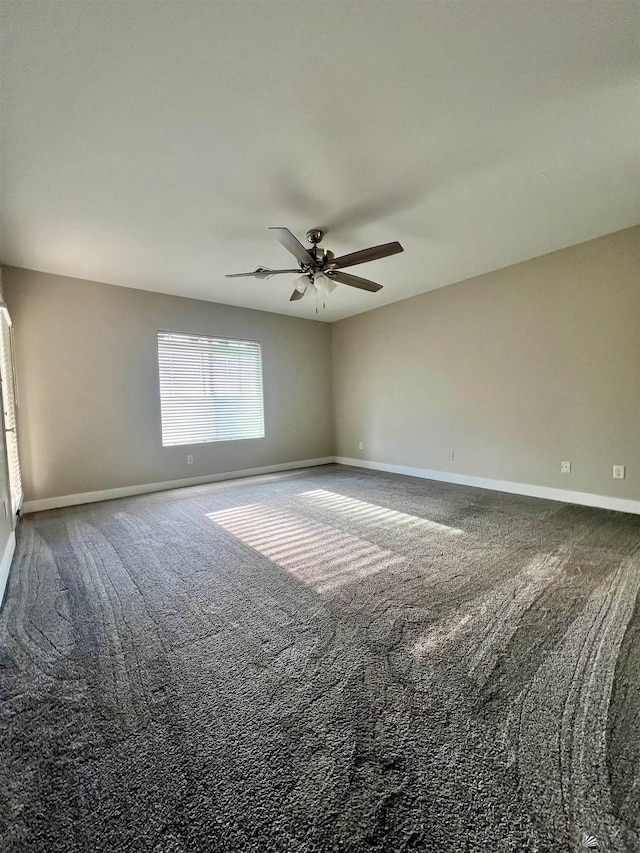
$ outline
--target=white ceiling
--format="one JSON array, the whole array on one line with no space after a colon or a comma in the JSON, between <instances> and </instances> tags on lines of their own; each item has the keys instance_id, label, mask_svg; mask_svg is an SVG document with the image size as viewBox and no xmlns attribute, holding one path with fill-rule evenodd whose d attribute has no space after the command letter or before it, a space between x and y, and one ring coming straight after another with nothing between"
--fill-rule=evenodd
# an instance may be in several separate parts
<instances>
[{"instance_id":1,"label":"white ceiling","mask_svg":"<svg viewBox=\"0 0 640 853\"><path fill-rule=\"evenodd\" d=\"M328 230L323 245L338 254L398 239L405 253L348 270L383 283L384 289L375 295L340 286L316 317L328 322L635 224L640 221L638 42L640 4L618 0L534 0L414 2L410 0L228 0L224 2L140 2L3 0L2 259L5 263L72 276L300 316L316 318L313 297L289 303L293 277L226 280L223 273L291 265L291 257L266 229L286 225L302 239L311 226Z\"/></svg>"}]
</instances>

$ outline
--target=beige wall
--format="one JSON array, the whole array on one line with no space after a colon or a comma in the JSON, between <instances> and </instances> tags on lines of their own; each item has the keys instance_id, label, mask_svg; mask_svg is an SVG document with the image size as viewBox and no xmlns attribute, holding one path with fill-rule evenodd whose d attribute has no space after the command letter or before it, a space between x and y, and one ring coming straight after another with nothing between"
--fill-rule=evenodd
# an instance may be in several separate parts
<instances>
[{"instance_id":1,"label":"beige wall","mask_svg":"<svg viewBox=\"0 0 640 853\"><path fill-rule=\"evenodd\" d=\"M338 456L635 499L640 496L640 228L632 228L332 324L335 450ZM612 464L626 464L626 480L612 480ZM572 474L560 475L560 461L571 460ZM448 462L448 450L455 450L455 461Z\"/></svg>"},{"instance_id":2,"label":"beige wall","mask_svg":"<svg viewBox=\"0 0 640 853\"><path fill-rule=\"evenodd\" d=\"M4 290L15 327L16 355L20 399L19 422L25 501L137 484L160 482L332 455L330 376L330 328L325 324L266 313L13 268L4 267ZM159 329L262 340L263 350L266 438L162 448L156 336ZM194 455L194 464L186 465L187 453Z\"/></svg>"}]
</instances>

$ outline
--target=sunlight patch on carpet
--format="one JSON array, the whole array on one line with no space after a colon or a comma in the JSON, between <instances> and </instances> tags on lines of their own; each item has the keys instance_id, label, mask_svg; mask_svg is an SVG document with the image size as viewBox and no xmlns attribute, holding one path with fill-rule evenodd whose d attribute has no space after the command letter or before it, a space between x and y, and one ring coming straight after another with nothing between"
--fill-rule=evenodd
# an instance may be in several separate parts
<instances>
[{"instance_id":1,"label":"sunlight patch on carpet","mask_svg":"<svg viewBox=\"0 0 640 853\"><path fill-rule=\"evenodd\" d=\"M471 612L466 614L446 623L435 626L431 628L416 640L411 649L411 654L417 661L429 656L431 652L449 642L455 641L460 633L464 630L466 625L473 619Z\"/></svg>"},{"instance_id":2,"label":"sunlight patch on carpet","mask_svg":"<svg viewBox=\"0 0 640 853\"><path fill-rule=\"evenodd\" d=\"M322 489L317 489L301 493L300 497L307 498L323 508L337 511L359 521L377 526L389 523L407 525L420 528L422 532L444 533L453 536L462 535L462 530L417 516L397 511L375 504L348 497L337 493Z\"/></svg>"},{"instance_id":3,"label":"sunlight patch on carpet","mask_svg":"<svg viewBox=\"0 0 640 853\"><path fill-rule=\"evenodd\" d=\"M293 514L268 508L260 503L207 514L208 518L246 544L295 576L298 580L322 593L388 569L403 562L403 557L357 537L343 533L329 526L310 522Z\"/></svg>"}]
</instances>

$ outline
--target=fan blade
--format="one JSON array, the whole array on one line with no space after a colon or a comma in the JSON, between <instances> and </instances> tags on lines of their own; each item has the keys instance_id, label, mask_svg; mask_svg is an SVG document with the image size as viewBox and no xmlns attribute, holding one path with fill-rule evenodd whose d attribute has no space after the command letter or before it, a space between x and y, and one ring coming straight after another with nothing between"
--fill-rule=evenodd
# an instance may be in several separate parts
<instances>
[{"instance_id":1,"label":"fan blade","mask_svg":"<svg viewBox=\"0 0 640 853\"><path fill-rule=\"evenodd\" d=\"M403 251L403 248L399 242L395 241L355 252L335 258L330 261L331 268L343 268L378 259L398 253Z\"/></svg>"},{"instance_id":2,"label":"fan blade","mask_svg":"<svg viewBox=\"0 0 640 853\"><path fill-rule=\"evenodd\" d=\"M345 273L336 270L334 271L327 271L325 274L331 279L347 285L372 292L378 292L383 286L377 283L351 274Z\"/></svg>"},{"instance_id":3,"label":"fan blade","mask_svg":"<svg viewBox=\"0 0 640 853\"><path fill-rule=\"evenodd\" d=\"M304 292L302 292L296 289L295 288L289 300L290 301L296 301L300 299L304 296Z\"/></svg>"},{"instance_id":4,"label":"fan blade","mask_svg":"<svg viewBox=\"0 0 640 853\"><path fill-rule=\"evenodd\" d=\"M289 229L282 227L270 227L269 230L275 230L277 238L282 245L295 256L300 263L306 265L315 265L315 259L305 248Z\"/></svg>"},{"instance_id":5,"label":"fan blade","mask_svg":"<svg viewBox=\"0 0 640 853\"><path fill-rule=\"evenodd\" d=\"M259 267L252 272L232 274L227 274L224 276L228 278L239 277L254 277L260 279L268 279L274 275L286 273L299 273L300 269L275 270Z\"/></svg>"}]
</instances>

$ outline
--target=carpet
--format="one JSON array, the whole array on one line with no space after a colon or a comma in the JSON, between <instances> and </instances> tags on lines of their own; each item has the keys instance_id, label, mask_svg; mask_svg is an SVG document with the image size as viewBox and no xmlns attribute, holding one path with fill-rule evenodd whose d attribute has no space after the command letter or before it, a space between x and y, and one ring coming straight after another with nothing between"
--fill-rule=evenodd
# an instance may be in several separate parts
<instances>
[{"instance_id":1,"label":"carpet","mask_svg":"<svg viewBox=\"0 0 640 853\"><path fill-rule=\"evenodd\" d=\"M21 519L7 597L0 618L0 829L4 853L230 853L391 853L395 851L580 851L640 851L640 516L336 466L317 468L37 513Z\"/></svg>"}]
</instances>

